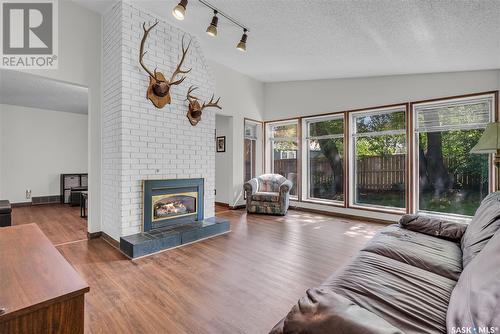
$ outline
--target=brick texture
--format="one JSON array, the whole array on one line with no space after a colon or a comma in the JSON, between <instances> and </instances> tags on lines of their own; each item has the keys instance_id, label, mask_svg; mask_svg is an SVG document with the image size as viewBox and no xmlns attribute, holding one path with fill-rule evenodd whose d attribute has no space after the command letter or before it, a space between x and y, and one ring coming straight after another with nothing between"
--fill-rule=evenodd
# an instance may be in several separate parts
<instances>
[{"instance_id":1,"label":"brick texture","mask_svg":"<svg viewBox=\"0 0 500 334\"><path fill-rule=\"evenodd\" d=\"M103 231L115 238L140 232L142 228L142 180L150 179L205 178L205 217L214 217L215 157L215 110L209 109L204 111L201 122L195 127L191 126L186 116L187 109L186 92L190 85L198 86L197 95L202 99L209 99L215 88L214 78L207 65L198 43L195 38L149 13L127 3L119 2L104 16L103 31L103 128L102 132L103 160ZM168 79L176 66L181 54L181 40L184 34L186 43L192 38L191 46L183 67L193 68L181 85L171 87L172 103L159 110L145 97L149 79L139 63L139 45L143 35L142 24L150 25L158 20L159 24L150 32L145 48L147 52L144 61L152 71L156 66Z\"/></svg>"}]
</instances>

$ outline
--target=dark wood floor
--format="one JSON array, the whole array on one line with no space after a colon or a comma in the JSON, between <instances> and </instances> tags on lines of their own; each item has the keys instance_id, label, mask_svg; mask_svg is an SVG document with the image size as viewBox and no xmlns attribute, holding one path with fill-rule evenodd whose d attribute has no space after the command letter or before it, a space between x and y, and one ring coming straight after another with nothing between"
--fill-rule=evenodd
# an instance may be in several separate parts
<instances>
[{"instance_id":1,"label":"dark wood floor","mask_svg":"<svg viewBox=\"0 0 500 334\"><path fill-rule=\"evenodd\" d=\"M265 333L288 312L291 306L308 288L321 282L335 270L347 262L382 225L373 223L341 219L318 214L290 211L286 217L248 215L242 210L235 211L217 207L217 214L231 220L232 233L134 261L129 260L102 239L65 243L56 247L90 285L90 292L86 297L85 324L87 333ZM14 208L14 224L36 222L55 244L82 237L81 221L76 210L65 207Z\"/></svg>"},{"instance_id":2,"label":"dark wood floor","mask_svg":"<svg viewBox=\"0 0 500 334\"><path fill-rule=\"evenodd\" d=\"M38 224L41 229L44 233L54 245L58 245L70 242L85 240L87 237L87 220L80 217L80 207L71 207L67 205L56 204L54 205L41 205L17 207L13 209L12 216L13 224L16 225L34 223Z\"/></svg>"}]
</instances>

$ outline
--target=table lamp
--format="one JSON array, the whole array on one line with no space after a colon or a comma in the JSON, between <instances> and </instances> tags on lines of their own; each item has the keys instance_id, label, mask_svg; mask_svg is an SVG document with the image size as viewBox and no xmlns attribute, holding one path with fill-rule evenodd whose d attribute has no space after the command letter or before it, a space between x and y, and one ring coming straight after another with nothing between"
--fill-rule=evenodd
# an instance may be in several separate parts
<instances>
[{"instance_id":1,"label":"table lamp","mask_svg":"<svg viewBox=\"0 0 500 334\"><path fill-rule=\"evenodd\" d=\"M486 154L495 153L495 157L494 162L496 166L500 168L500 123L489 123L486 128L484 132L476 145L471 149L470 153L479 154Z\"/></svg>"}]
</instances>

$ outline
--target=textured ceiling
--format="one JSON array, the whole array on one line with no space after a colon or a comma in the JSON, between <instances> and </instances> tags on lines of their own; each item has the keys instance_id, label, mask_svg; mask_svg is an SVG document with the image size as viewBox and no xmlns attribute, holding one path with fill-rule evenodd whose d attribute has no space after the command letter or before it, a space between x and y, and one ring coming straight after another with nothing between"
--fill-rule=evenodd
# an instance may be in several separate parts
<instances>
[{"instance_id":1,"label":"textured ceiling","mask_svg":"<svg viewBox=\"0 0 500 334\"><path fill-rule=\"evenodd\" d=\"M6 104L50 110L67 112L84 114L88 114L88 92L87 88L82 87L22 72L9 70L0 70L0 104Z\"/></svg>"},{"instance_id":2,"label":"textured ceiling","mask_svg":"<svg viewBox=\"0 0 500 334\"><path fill-rule=\"evenodd\" d=\"M250 28L246 55L234 49L241 35L241 30L230 24L222 17L219 21L219 37L211 38L204 32L211 19L212 12L195 0L189 0L185 21L176 21L171 14L171 9L179 0L164 0L158 1L136 0L137 5L158 15L179 27L199 36L207 58L263 81L279 81L438 72L500 68L500 0L406 0L361 0L357 1L313 0L208 0ZM113 1L74 0L82 5L102 13L111 6Z\"/></svg>"}]
</instances>

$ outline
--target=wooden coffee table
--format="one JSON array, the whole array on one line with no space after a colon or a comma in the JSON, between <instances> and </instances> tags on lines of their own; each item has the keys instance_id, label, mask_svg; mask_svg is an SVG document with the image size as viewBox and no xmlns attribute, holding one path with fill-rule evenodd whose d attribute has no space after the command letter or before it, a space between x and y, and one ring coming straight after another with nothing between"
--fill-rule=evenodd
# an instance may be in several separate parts
<instances>
[{"instance_id":1,"label":"wooden coffee table","mask_svg":"<svg viewBox=\"0 0 500 334\"><path fill-rule=\"evenodd\" d=\"M51 333L66 334L79 334L84 332L84 294L89 291L89 286L59 252L42 232L36 224L27 224L0 228L0 333L16 334L20 333L47 334Z\"/></svg>"}]
</instances>

